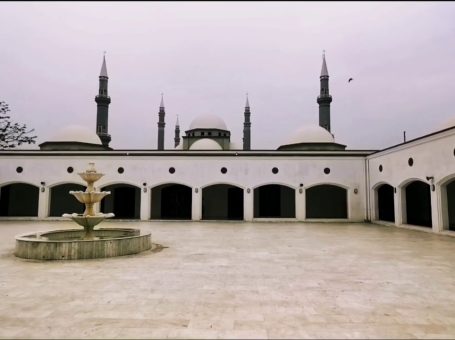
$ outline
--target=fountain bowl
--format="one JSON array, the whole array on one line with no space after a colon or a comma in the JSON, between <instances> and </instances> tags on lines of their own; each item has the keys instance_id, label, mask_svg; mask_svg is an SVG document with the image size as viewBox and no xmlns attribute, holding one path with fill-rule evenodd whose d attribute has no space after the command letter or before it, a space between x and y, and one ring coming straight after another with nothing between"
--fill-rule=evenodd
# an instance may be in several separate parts
<instances>
[{"instance_id":1,"label":"fountain bowl","mask_svg":"<svg viewBox=\"0 0 455 340\"><path fill-rule=\"evenodd\" d=\"M152 245L150 232L140 235L140 229L124 228L101 228L93 231L95 235L95 239L91 240L83 240L85 231L80 229L76 229L56 230L24 234L16 236L15 256L26 259L43 260L71 260L105 258L135 254L151 249Z\"/></svg>"}]
</instances>

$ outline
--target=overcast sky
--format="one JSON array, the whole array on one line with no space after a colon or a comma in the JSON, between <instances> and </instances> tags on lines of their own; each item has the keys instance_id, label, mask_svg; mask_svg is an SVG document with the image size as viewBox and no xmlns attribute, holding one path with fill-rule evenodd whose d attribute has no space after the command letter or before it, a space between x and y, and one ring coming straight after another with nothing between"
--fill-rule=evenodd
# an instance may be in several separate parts
<instances>
[{"instance_id":1,"label":"overcast sky","mask_svg":"<svg viewBox=\"0 0 455 340\"><path fill-rule=\"evenodd\" d=\"M51 3L0 2L0 100L9 103L13 119L35 129L38 139L34 148L52 136L59 128L71 124L83 125L95 131L98 79L104 50L106 54L111 102L109 113L109 132L112 137L111 147L118 149L155 149L157 145L157 127L160 93L164 92L166 112L165 146L173 148L174 126L178 113L182 132L188 128L193 118L200 114L211 113L222 117L231 131L231 140L241 144L245 95L248 91L252 115L252 149L277 149L299 125L318 124L318 92L323 50L325 50L333 99L331 106L331 123L336 142L346 144L348 149L379 149L402 142L405 129L409 140L436 130L455 117L455 2L449 2L321 2L120 2L73 2Z\"/></svg>"}]
</instances>

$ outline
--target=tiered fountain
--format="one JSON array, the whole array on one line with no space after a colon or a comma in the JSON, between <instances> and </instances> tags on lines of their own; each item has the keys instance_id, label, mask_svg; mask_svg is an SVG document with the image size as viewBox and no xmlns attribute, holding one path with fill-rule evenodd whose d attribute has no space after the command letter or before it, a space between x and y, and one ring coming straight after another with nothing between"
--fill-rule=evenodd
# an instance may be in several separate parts
<instances>
[{"instance_id":1,"label":"tiered fountain","mask_svg":"<svg viewBox=\"0 0 455 340\"><path fill-rule=\"evenodd\" d=\"M151 249L151 233L140 235L140 229L122 228L113 228L93 229L106 218L114 217L112 213L104 214L95 212L94 204L98 203L111 192L97 192L93 184L105 174L97 172L94 167L94 163L89 163L90 168L79 175L87 184L86 191L70 191L70 194L74 195L79 202L85 204L85 210L83 214L63 214L63 217L68 217L84 228L84 230L76 229L58 230L21 235L16 237L16 246L15 255L22 258L45 260L57 260L82 259L110 257L133 254Z\"/></svg>"}]
</instances>

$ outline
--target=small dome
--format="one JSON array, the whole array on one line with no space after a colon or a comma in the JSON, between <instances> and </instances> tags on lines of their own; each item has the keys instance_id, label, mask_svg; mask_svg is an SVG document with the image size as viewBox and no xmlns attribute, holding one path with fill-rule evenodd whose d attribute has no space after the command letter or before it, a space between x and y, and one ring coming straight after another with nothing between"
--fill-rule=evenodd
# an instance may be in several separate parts
<instances>
[{"instance_id":1,"label":"small dome","mask_svg":"<svg viewBox=\"0 0 455 340\"><path fill-rule=\"evenodd\" d=\"M243 149L243 145L241 145L238 143L234 142L230 142L230 150L241 150Z\"/></svg>"},{"instance_id":2,"label":"small dome","mask_svg":"<svg viewBox=\"0 0 455 340\"><path fill-rule=\"evenodd\" d=\"M319 126L313 125L304 126L297 129L290 138L286 141L286 145L290 144L311 143L334 143L334 138L330 132L323 128Z\"/></svg>"},{"instance_id":3,"label":"small dome","mask_svg":"<svg viewBox=\"0 0 455 340\"><path fill-rule=\"evenodd\" d=\"M189 129L189 130L198 129L213 129L228 130L226 125L222 118L216 115L208 114L204 114L206 115L201 115L196 117L191 123Z\"/></svg>"},{"instance_id":4,"label":"small dome","mask_svg":"<svg viewBox=\"0 0 455 340\"><path fill-rule=\"evenodd\" d=\"M218 143L211 139L205 138L198 140L191 145L190 150L222 150L222 148Z\"/></svg>"},{"instance_id":5,"label":"small dome","mask_svg":"<svg viewBox=\"0 0 455 340\"><path fill-rule=\"evenodd\" d=\"M100 139L98 135L94 131L83 126L75 125L70 125L61 129L50 138L47 142L77 142L93 144L102 144Z\"/></svg>"}]
</instances>

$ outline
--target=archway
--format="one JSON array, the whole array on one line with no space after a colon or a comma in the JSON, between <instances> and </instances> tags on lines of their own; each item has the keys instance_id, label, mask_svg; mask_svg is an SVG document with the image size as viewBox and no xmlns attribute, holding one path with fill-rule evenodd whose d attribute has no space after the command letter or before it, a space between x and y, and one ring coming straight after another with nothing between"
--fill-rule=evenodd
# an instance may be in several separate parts
<instances>
[{"instance_id":1,"label":"archway","mask_svg":"<svg viewBox=\"0 0 455 340\"><path fill-rule=\"evenodd\" d=\"M85 191L85 187L81 185L72 183L67 183L52 187L50 190L50 203L49 216L61 216L65 213L75 213L82 214L85 208L84 204L80 203L73 195L69 194L69 191Z\"/></svg>"},{"instance_id":2,"label":"archway","mask_svg":"<svg viewBox=\"0 0 455 340\"><path fill-rule=\"evenodd\" d=\"M408 224L421 226L428 227L432 228L431 202L430 185L421 181L413 181L407 185L405 189L406 209L406 223Z\"/></svg>"},{"instance_id":3,"label":"archway","mask_svg":"<svg viewBox=\"0 0 455 340\"><path fill-rule=\"evenodd\" d=\"M295 218L295 189L283 185L273 184L260 186L254 189L254 218Z\"/></svg>"},{"instance_id":4,"label":"archway","mask_svg":"<svg viewBox=\"0 0 455 340\"><path fill-rule=\"evenodd\" d=\"M243 189L232 185L224 184L216 184L203 188L202 193L202 220L243 220L244 216Z\"/></svg>"},{"instance_id":5,"label":"archway","mask_svg":"<svg viewBox=\"0 0 455 340\"><path fill-rule=\"evenodd\" d=\"M377 215L378 220L393 222L395 222L394 196L394 188L390 185L386 184L382 184L376 189L377 193L377 205L378 217Z\"/></svg>"},{"instance_id":6,"label":"archway","mask_svg":"<svg viewBox=\"0 0 455 340\"><path fill-rule=\"evenodd\" d=\"M447 198L446 201L447 221L447 225L444 227L449 230L455 231L455 179L451 181L445 186Z\"/></svg>"},{"instance_id":7,"label":"archway","mask_svg":"<svg viewBox=\"0 0 455 340\"><path fill-rule=\"evenodd\" d=\"M151 216L152 219L169 219L190 220L192 211L192 189L187 186L179 184L163 184L152 189Z\"/></svg>"},{"instance_id":8,"label":"archway","mask_svg":"<svg viewBox=\"0 0 455 340\"><path fill-rule=\"evenodd\" d=\"M141 193L139 188L135 186L126 184L114 184L102 188L102 191L111 191L110 195L105 196L101 202L100 208L103 213L114 213L116 219L140 219L140 199Z\"/></svg>"},{"instance_id":9,"label":"archway","mask_svg":"<svg viewBox=\"0 0 455 340\"><path fill-rule=\"evenodd\" d=\"M310 188L306 189L306 218L324 218L328 219L335 218L343 219L348 217L347 196L347 190L344 188L339 186L327 184L317 185Z\"/></svg>"},{"instance_id":10,"label":"archway","mask_svg":"<svg viewBox=\"0 0 455 340\"><path fill-rule=\"evenodd\" d=\"M38 211L39 191L38 187L24 183L15 183L0 187L0 216L38 216Z\"/></svg>"}]
</instances>

